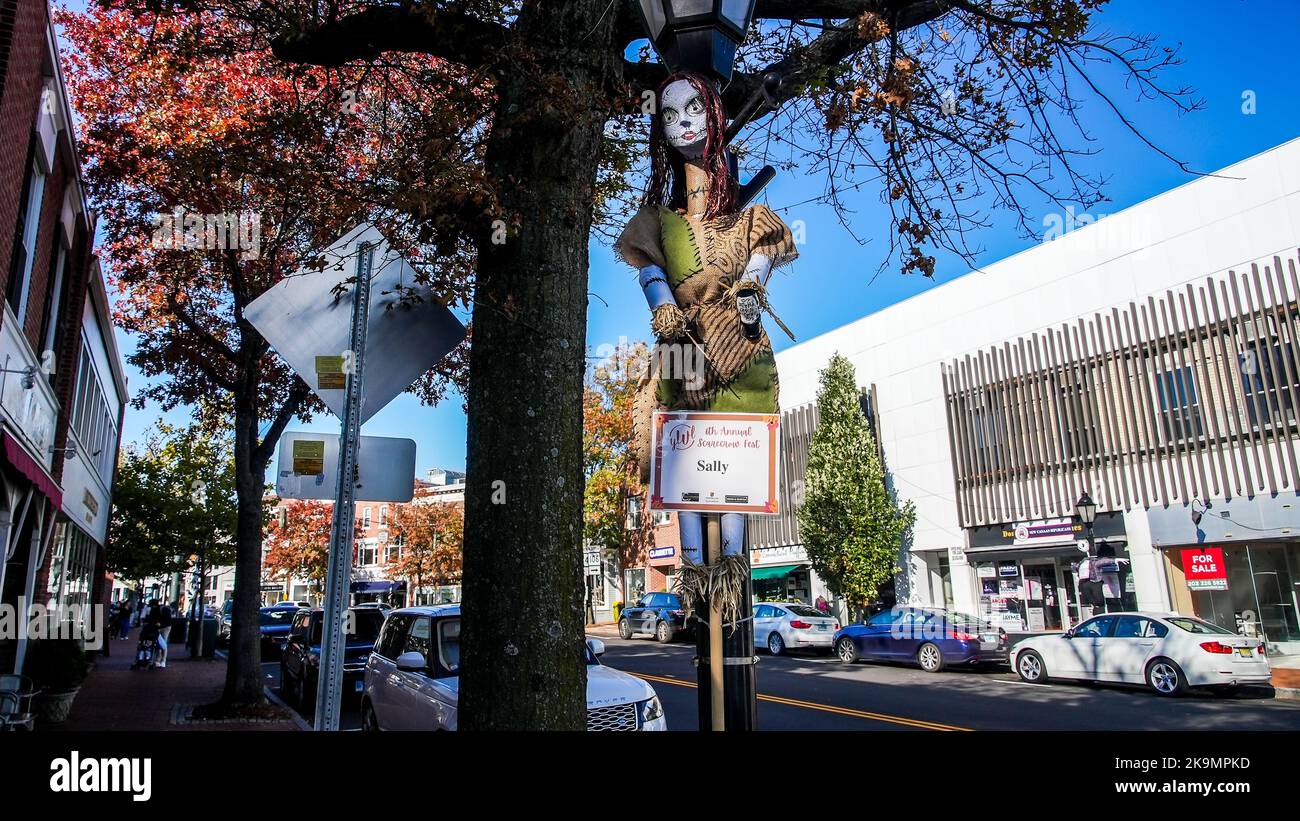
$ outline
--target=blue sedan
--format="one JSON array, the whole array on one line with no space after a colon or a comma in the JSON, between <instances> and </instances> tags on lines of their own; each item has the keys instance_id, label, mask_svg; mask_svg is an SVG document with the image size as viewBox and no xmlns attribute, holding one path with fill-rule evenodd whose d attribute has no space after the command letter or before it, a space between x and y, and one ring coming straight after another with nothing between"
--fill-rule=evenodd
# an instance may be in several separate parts
<instances>
[{"instance_id":1,"label":"blue sedan","mask_svg":"<svg viewBox=\"0 0 1300 821\"><path fill-rule=\"evenodd\" d=\"M896 607L872 616L865 622L848 625L835 634L832 645L841 662L852 663L860 659L915 663L928 672L937 672L950 665L1006 664L1008 659L1009 641L1005 630L960 613L936 608Z\"/></svg>"}]
</instances>

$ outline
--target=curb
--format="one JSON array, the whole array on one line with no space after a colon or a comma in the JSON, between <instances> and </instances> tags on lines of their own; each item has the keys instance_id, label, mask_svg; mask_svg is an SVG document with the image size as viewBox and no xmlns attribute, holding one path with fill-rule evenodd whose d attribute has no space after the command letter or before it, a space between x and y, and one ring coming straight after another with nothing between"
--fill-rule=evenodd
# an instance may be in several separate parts
<instances>
[{"instance_id":1,"label":"curb","mask_svg":"<svg viewBox=\"0 0 1300 821\"><path fill-rule=\"evenodd\" d=\"M299 713L274 694L269 687L263 687L264 693L269 701L289 712L292 717L292 721L299 730L309 732L315 731L313 726L309 725L299 714Z\"/></svg>"},{"instance_id":2,"label":"curb","mask_svg":"<svg viewBox=\"0 0 1300 821\"><path fill-rule=\"evenodd\" d=\"M1274 687L1274 699L1296 700L1300 700L1300 689L1290 688Z\"/></svg>"}]
</instances>

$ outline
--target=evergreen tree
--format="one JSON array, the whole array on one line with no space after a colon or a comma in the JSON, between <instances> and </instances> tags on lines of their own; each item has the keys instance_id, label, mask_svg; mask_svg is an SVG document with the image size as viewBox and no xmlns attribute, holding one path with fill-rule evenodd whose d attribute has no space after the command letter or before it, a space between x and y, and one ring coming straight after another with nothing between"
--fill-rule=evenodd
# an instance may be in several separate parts
<instances>
[{"instance_id":1,"label":"evergreen tree","mask_svg":"<svg viewBox=\"0 0 1300 821\"><path fill-rule=\"evenodd\" d=\"M818 394L819 423L811 441L803 501L798 511L799 532L814 570L825 580L830 590L853 607L864 607L877 597L878 589L899 571L897 560L900 548L916 519L912 503L900 506L895 493L886 485L884 468L869 426L861 408L855 372L851 363L837 352L820 375L821 387Z\"/></svg>"}]
</instances>

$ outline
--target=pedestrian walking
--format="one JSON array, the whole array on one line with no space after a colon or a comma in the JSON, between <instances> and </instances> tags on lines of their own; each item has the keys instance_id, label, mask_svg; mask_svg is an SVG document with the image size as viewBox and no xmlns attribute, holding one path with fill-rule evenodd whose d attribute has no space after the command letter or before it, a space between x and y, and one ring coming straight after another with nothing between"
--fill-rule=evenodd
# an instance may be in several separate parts
<instances>
[{"instance_id":1,"label":"pedestrian walking","mask_svg":"<svg viewBox=\"0 0 1300 821\"><path fill-rule=\"evenodd\" d=\"M164 603L157 606L156 622L158 627L159 637L159 668L166 668L168 655L168 640L171 629L173 609Z\"/></svg>"},{"instance_id":2,"label":"pedestrian walking","mask_svg":"<svg viewBox=\"0 0 1300 821\"><path fill-rule=\"evenodd\" d=\"M118 603L116 618L116 623L119 640L128 640L132 619L132 607L129 601L124 599Z\"/></svg>"}]
</instances>

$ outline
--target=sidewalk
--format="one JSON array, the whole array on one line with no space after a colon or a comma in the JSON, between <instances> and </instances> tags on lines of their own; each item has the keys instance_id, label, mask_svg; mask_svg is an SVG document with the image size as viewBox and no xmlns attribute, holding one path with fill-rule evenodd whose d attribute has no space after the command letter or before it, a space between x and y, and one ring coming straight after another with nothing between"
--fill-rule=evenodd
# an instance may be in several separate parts
<instances>
[{"instance_id":1,"label":"sidewalk","mask_svg":"<svg viewBox=\"0 0 1300 821\"><path fill-rule=\"evenodd\" d=\"M138 630L132 630L128 641L111 640L110 656L97 655L94 668L75 700L68 720L60 725L37 727L43 731L154 731L199 730L205 731L298 730L292 720L236 720L205 723L185 720L191 707L217 701L225 684L226 664L222 659L191 659L187 648L178 644L171 645L167 668L131 671L137 645Z\"/></svg>"}]
</instances>

